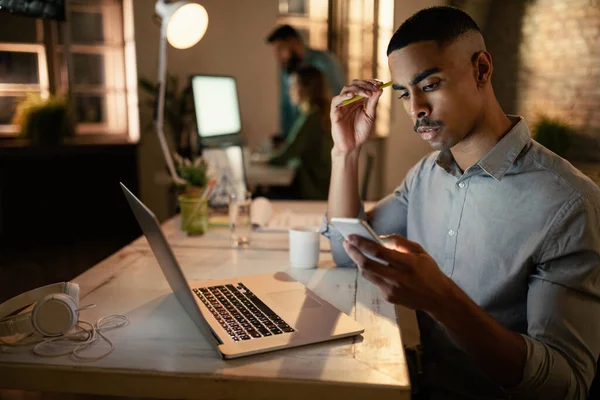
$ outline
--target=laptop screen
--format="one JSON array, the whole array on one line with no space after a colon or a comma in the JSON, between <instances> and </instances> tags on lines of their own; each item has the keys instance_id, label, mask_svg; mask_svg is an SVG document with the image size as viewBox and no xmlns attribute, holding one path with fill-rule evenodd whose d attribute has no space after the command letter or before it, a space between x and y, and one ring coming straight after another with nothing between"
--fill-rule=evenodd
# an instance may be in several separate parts
<instances>
[{"instance_id":1,"label":"laptop screen","mask_svg":"<svg viewBox=\"0 0 600 400\"><path fill-rule=\"evenodd\" d=\"M241 120L237 92L236 81L234 77L220 76L196 75L191 79L195 111L198 133L201 138L213 138L226 135L239 134L241 130Z\"/></svg>"}]
</instances>

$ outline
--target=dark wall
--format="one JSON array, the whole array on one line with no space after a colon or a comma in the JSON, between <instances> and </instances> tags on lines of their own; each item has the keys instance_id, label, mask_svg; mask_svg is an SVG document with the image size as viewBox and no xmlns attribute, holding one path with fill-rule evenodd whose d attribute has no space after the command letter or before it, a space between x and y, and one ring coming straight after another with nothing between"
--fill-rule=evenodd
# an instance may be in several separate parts
<instances>
[{"instance_id":1,"label":"dark wall","mask_svg":"<svg viewBox=\"0 0 600 400\"><path fill-rule=\"evenodd\" d=\"M505 112L513 114L517 113L517 103L519 72L520 64L519 58L520 44L522 37L522 25L525 9L525 2L521 0L492 0L489 6L488 17L483 29L483 34L488 50L492 54L494 69L492 79L493 88L500 104Z\"/></svg>"},{"instance_id":2,"label":"dark wall","mask_svg":"<svg viewBox=\"0 0 600 400\"><path fill-rule=\"evenodd\" d=\"M28 289L53 282L71 279L133 240L141 233L119 187L120 180L137 194L138 189L136 151L135 145L96 146L64 146L53 148L39 148L29 147L0 149L0 301Z\"/></svg>"}]
</instances>

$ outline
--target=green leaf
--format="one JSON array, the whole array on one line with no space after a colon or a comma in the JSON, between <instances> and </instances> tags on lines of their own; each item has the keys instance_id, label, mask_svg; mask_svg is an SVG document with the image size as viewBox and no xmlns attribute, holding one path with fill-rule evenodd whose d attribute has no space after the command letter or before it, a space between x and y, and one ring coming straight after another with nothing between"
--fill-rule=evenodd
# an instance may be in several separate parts
<instances>
[{"instance_id":1,"label":"green leaf","mask_svg":"<svg viewBox=\"0 0 600 400\"><path fill-rule=\"evenodd\" d=\"M569 125L558 119L553 119L543 115L533 128L533 139L559 156L564 157L567 153L570 147L573 130Z\"/></svg>"}]
</instances>

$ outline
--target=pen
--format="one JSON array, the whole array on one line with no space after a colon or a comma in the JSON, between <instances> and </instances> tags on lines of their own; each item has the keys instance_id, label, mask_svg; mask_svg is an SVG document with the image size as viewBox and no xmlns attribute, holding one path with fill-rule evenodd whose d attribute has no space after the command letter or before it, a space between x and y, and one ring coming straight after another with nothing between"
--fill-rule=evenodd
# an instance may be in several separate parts
<instances>
[{"instance_id":1,"label":"pen","mask_svg":"<svg viewBox=\"0 0 600 400\"><path fill-rule=\"evenodd\" d=\"M355 95L355 96L347 100L345 100L338 105L337 107L340 107L345 106L363 98L363 97L359 95ZM392 85L392 81L385 83L379 87L382 89Z\"/></svg>"}]
</instances>

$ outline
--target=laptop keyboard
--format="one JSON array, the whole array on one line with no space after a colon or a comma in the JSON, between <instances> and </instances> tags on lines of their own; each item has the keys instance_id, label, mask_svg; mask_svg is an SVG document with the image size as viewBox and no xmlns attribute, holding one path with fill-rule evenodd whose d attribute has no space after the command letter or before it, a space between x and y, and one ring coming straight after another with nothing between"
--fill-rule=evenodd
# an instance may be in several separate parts
<instances>
[{"instance_id":1,"label":"laptop keyboard","mask_svg":"<svg viewBox=\"0 0 600 400\"><path fill-rule=\"evenodd\" d=\"M215 286L203 288L194 288L193 291L214 316L231 338L235 342L295 332L296 331L266 305L253 293L240 282L235 286L230 284L222 286Z\"/></svg>"}]
</instances>

